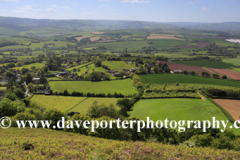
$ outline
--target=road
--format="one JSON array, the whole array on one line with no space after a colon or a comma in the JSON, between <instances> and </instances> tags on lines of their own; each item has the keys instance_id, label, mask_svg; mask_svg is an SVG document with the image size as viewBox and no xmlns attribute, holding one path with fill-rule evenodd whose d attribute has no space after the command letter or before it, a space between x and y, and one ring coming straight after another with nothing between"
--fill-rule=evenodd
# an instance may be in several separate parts
<instances>
[{"instance_id":1,"label":"road","mask_svg":"<svg viewBox=\"0 0 240 160\"><path fill-rule=\"evenodd\" d=\"M27 89L25 93L25 97L27 97L31 95L29 94L28 93L29 90L27 85L25 81L24 83Z\"/></svg>"}]
</instances>

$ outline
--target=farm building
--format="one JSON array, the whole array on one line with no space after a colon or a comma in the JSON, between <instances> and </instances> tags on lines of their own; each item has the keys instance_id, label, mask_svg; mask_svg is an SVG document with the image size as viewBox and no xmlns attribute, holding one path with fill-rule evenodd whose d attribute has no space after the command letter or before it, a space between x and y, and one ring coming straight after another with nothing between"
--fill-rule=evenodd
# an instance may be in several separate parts
<instances>
[{"instance_id":1,"label":"farm building","mask_svg":"<svg viewBox=\"0 0 240 160\"><path fill-rule=\"evenodd\" d=\"M172 70L174 74L175 73L182 73L182 70Z\"/></svg>"},{"instance_id":2,"label":"farm building","mask_svg":"<svg viewBox=\"0 0 240 160\"><path fill-rule=\"evenodd\" d=\"M40 78L32 78L33 83L38 83L40 80Z\"/></svg>"}]
</instances>

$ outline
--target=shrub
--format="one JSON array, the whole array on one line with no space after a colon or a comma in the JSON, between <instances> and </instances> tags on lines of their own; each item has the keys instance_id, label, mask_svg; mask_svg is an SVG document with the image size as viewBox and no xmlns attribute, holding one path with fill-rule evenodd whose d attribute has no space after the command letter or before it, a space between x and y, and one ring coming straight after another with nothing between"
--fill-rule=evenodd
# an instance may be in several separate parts
<instances>
[{"instance_id":1,"label":"shrub","mask_svg":"<svg viewBox=\"0 0 240 160\"><path fill-rule=\"evenodd\" d=\"M17 112L17 105L15 103L8 99L5 98L1 100L0 103L0 117L9 116L14 116Z\"/></svg>"},{"instance_id":2,"label":"shrub","mask_svg":"<svg viewBox=\"0 0 240 160\"><path fill-rule=\"evenodd\" d=\"M190 141L195 142L195 145L199 147L205 147L210 146L212 141L213 141L213 137L209 134L204 134L202 135L196 135L190 138Z\"/></svg>"},{"instance_id":3,"label":"shrub","mask_svg":"<svg viewBox=\"0 0 240 160\"><path fill-rule=\"evenodd\" d=\"M18 127L16 120L26 120L24 121L29 120L36 120L36 117L35 116L28 113L20 113L16 114L13 118L12 125L12 127ZM29 127L29 125L27 122L25 127Z\"/></svg>"}]
</instances>

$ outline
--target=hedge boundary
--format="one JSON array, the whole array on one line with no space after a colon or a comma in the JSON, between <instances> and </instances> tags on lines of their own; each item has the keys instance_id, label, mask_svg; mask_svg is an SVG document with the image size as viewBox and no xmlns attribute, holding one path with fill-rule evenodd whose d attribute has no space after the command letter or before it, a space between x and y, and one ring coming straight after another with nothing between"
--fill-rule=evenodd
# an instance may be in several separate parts
<instances>
[{"instance_id":1,"label":"hedge boundary","mask_svg":"<svg viewBox=\"0 0 240 160\"><path fill-rule=\"evenodd\" d=\"M235 121L235 120L228 111L227 111L220 105L211 98L204 93L202 92L199 93L202 94L204 96L216 106L221 110L231 123L234 123Z\"/></svg>"}]
</instances>

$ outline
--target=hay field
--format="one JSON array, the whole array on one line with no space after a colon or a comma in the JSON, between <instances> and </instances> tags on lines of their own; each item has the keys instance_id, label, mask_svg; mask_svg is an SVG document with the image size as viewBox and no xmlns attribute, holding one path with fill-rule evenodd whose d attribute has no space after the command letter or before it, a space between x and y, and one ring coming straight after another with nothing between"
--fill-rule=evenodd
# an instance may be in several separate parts
<instances>
[{"instance_id":1,"label":"hay field","mask_svg":"<svg viewBox=\"0 0 240 160\"><path fill-rule=\"evenodd\" d=\"M168 39L179 40L186 41L183 39L177 38L180 37L184 37L181 35L177 35L163 34L150 34L150 36L146 38L149 39ZM176 36L178 37L175 37Z\"/></svg>"}]
</instances>

